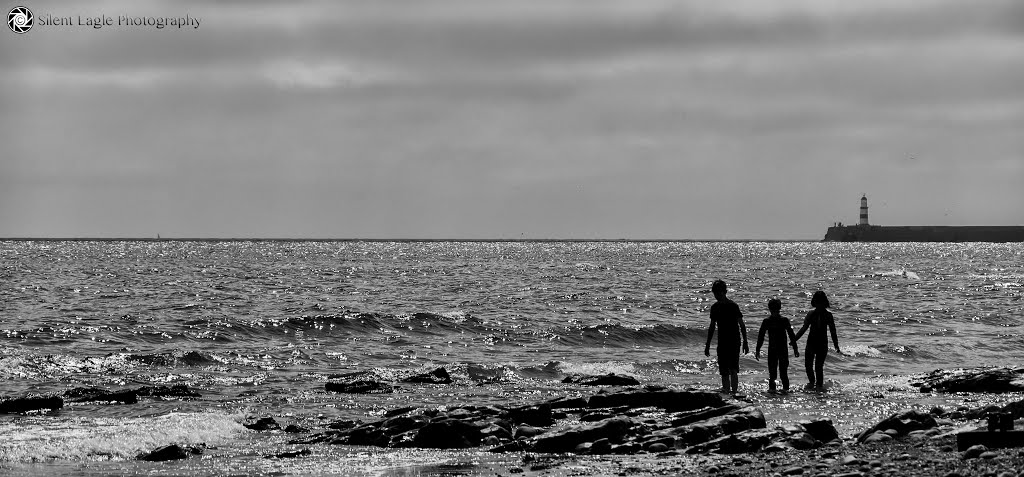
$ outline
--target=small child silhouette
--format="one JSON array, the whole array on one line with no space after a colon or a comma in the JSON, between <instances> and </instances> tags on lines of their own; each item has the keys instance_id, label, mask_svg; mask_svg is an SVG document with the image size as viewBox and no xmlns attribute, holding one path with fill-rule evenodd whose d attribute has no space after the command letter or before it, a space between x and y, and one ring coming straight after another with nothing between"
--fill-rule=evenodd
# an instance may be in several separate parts
<instances>
[{"instance_id":1,"label":"small child silhouette","mask_svg":"<svg viewBox=\"0 0 1024 477\"><path fill-rule=\"evenodd\" d=\"M795 335L789 319L782 316L780 312L782 304L779 299L772 299L767 303L770 314L769 318L764 319L759 330L755 357L758 361L766 333L768 337L768 349L767 354L769 373L769 392L774 394L777 390L776 383L776 376L780 378L782 385L782 390L785 394L789 390L787 337L794 351L795 356L799 357Z\"/></svg>"}]
</instances>

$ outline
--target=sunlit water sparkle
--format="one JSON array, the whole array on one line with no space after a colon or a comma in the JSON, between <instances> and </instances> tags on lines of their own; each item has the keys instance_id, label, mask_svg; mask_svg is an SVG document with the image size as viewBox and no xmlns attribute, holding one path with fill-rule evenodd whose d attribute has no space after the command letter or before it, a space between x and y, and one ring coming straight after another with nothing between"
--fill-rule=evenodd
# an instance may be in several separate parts
<instances>
[{"instance_id":1,"label":"sunlit water sparkle","mask_svg":"<svg viewBox=\"0 0 1024 477\"><path fill-rule=\"evenodd\" d=\"M1022 398L1014 395L930 395L909 386L909 376L941 368L1006 365L1024 350L1024 244L908 244L651 242L164 242L0 242L0 395L62 391L75 386L118 387L182 383L198 389L204 397L195 401L146 400L135 405L74 404L50 416L0 416L0 429L7 438L0 446L0 468L10 473L132 473L218 475L236 472L360 473L374 475L412 469L454 473L517 461L514 457L472 451L446 452L315 446L312 457L284 461L262 456L290 449L287 435L251 433L238 424L246 416L273 415L281 422L316 428L337 419L374 419L393 407L520 403L597 391L559 383L566 374L623 373L652 384L710 389L718 385L715 362L703 356L712 279L727 280L731 296L744 311L752 351L768 297L783 299L783 313L799 325L815 289L828 292L845 356L830 353L825 369L831 387L825 394L766 395L766 364L747 355L741 359L741 388L776 425L809 417L830 417L847 437L890 413L909 406L975 406ZM403 385L392 395L359 396L326 393L323 384L331 374L368 370L392 379L444 365L456 381L450 386ZM174 442L214 445L202 458L170 465L132 462L135 453ZM790 376L795 388L805 382L801 358L791 358Z\"/></svg>"}]
</instances>

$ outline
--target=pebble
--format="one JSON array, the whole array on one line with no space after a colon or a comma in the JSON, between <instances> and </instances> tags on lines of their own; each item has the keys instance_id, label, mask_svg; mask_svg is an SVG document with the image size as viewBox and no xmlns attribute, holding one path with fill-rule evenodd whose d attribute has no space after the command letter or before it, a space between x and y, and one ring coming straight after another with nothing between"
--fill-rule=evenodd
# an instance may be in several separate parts
<instances>
[{"instance_id":1,"label":"pebble","mask_svg":"<svg viewBox=\"0 0 1024 477\"><path fill-rule=\"evenodd\" d=\"M946 477L963 477L963 475L956 471L950 471L943 476Z\"/></svg>"},{"instance_id":2,"label":"pebble","mask_svg":"<svg viewBox=\"0 0 1024 477\"><path fill-rule=\"evenodd\" d=\"M804 473L804 469L801 467L792 467L787 469L786 469L782 472L784 476L785 475L801 475Z\"/></svg>"},{"instance_id":3,"label":"pebble","mask_svg":"<svg viewBox=\"0 0 1024 477\"><path fill-rule=\"evenodd\" d=\"M900 461L904 461L909 460L913 458L909 453L905 453L896 457L895 460Z\"/></svg>"},{"instance_id":4,"label":"pebble","mask_svg":"<svg viewBox=\"0 0 1024 477\"><path fill-rule=\"evenodd\" d=\"M873 460L868 463L869 466L873 468L881 467L882 466L882 462L878 460Z\"/></svg>"},{"instance_id":5,"label":"pebble","mask_svg":"<svg viewBox=\"0 0 1024 477\"><path fill-rule=\"evenodd\" d=\"M836 474L832 477L862 477L863 475L862 473L858 472L848 472L846 473Z\"/></svg>"},{"instance_id":6,"label":"pebble","mask_svg":"<svg viewBox=\"0 0 1024 477\"><path fill-rule=\"evenodd\" d=\"M978 457L984 459L989 460L997 458L999 456L996 452L988 451L980 454Z\"/></svg>"}]
</instances>

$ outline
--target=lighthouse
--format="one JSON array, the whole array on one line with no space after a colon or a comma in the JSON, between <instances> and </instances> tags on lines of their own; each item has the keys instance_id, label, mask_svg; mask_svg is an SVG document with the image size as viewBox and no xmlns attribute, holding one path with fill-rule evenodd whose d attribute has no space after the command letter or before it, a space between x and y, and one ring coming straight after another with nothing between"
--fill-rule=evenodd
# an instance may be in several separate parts
<instances>
[{"instance_id":1,"label":"lighthouse","mask_svg":"<svg viewBox=\"0 0 1024 477\"><path fill-rule=\"evenodd\" d=\"M862 195L860 202L860 212L859 225L864 226L868 226L868 207L867 202L866 195Z\"/></svg>"}]
</instances>

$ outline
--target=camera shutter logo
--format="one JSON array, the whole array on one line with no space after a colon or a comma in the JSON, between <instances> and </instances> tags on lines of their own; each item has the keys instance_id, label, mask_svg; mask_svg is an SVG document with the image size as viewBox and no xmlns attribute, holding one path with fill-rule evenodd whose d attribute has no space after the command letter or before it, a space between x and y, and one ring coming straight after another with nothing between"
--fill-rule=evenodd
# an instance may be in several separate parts
<instances>
[{"instance_id":1,"label":"camera shutter logo","mask_svg":"<svg viewBox=\"0 0 1024 477\"><path fill-rule=\"evenodd\" d=\"M32 12L27 7L19 6L12 9L8 15L8 19L7 22L10 29L14 32L20 34L28 32L34 26L34 18Z\"/></svg>"}]
</instances>

